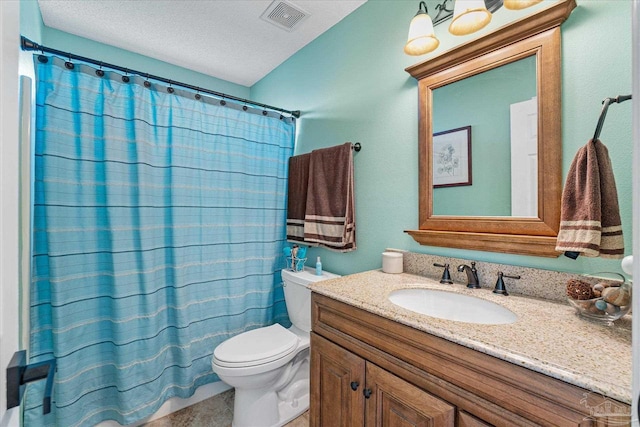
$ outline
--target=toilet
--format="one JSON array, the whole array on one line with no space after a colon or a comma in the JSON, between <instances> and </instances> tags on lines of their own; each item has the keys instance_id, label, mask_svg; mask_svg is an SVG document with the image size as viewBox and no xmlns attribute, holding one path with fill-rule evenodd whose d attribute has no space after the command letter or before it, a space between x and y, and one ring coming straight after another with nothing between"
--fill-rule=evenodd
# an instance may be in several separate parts
<instances>
[{"instance_id":1,"label":"toilet","mask_svg":"<svg viewBox=\"0 0 640 427\"><path fill-rule=\"evenodd\" d=\"M292 326L287 329L277 324L248 331L235 336L221 343L215 348L212 363L213 371L226 383L235 388L235 394L233 427L277 427L285 424L305 412L309 406L309 350L311 323L311 292L308 288L309 283L335 278L340 276L324 271L321 276L315 275L315 271L307 267L302 271L282 270L285 301Z\"/></svg>"}]
</instances>

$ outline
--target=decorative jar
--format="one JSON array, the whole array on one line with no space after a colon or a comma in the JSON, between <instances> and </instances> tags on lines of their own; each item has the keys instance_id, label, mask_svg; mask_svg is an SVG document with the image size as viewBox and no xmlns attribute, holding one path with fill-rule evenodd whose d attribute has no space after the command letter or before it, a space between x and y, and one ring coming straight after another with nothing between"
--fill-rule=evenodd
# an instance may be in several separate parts
<instances>
[{"instance_id":1,"label":"decorative jar","mask_svg":"<svg viewBox=\"0 0 640 427\"><path fill-rule=\"evenodd\" d=\"M599 273L581 275L567 281L567 295L569 304L575 308L577 314L583 318L603 324L609 325L629 312L631 308L631 283L627 281L624 276L618 273L603 272Z\"/></svg>"}]
</instances>

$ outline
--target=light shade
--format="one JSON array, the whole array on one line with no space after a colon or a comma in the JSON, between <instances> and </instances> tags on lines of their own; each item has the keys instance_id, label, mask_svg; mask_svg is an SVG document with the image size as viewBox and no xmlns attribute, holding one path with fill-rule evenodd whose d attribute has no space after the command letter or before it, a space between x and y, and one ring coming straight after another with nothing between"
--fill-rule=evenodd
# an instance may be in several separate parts
<instances>
[{"instance_id":1,"label":"light shade","mask_svg":"<svg viewBox=\"0 0 640 427\"><path fill-rule=\"evenodd\" d=\"M408 39L404 49L405 54L416 56L425 54L433 51L438 47L440 42L435 36L434 29L431 17L426 13L420 10L411 21L409 30Z\"/></svg>"},{"instance_id":2,"label":"light shade","mask_svg":"<svg viewBox=\"0 0 640 427\"><path fill-rule=\"evenodd\" d=\"M526 8L538 3L539 3L543 0L504 0L504 7L511 10L517 10Z\"/></svg>"},{"instance_id":3,"label":"light shade","mask_svg":"<svg viewBox=\"0 0 640 427\"><path fill-rule=\"evenodd\" d=\"M454 8L454 14L449 29L449 33L456 35L468 35L483 28L491 22L491 14L487 9L484 0L456 0Z\"/></svg>"}]
</instances>

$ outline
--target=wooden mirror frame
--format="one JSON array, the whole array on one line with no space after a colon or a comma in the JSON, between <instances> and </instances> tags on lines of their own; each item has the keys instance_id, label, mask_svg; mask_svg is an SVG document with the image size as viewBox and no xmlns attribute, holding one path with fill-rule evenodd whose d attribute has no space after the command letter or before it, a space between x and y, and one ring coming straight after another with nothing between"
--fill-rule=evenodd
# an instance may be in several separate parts
<instances>
[{"instance_id":1,"label":"wooden mirror frame","mask_svg":"<svg viewBox=\"0 0 640 427\"><path fill-rule=\"evenodd\" d=\"M418 80L419 98L419 230L406 230L420 245L425 245L539 256L556 257L560 254L555 249L560 220L560 207L562 187L561 82L561 44L560 25L565 21L576 6L575 0L563 0L548 8L504 26L489 34L456 47L438 56L407 68L406 71ZM433 215L432 197L433 193L432 154L433 128L431 111L433 106L432 91L445 85L533 55L537 60L538 134L538 217L455 216Z\"/></svg>"}]
</instances>

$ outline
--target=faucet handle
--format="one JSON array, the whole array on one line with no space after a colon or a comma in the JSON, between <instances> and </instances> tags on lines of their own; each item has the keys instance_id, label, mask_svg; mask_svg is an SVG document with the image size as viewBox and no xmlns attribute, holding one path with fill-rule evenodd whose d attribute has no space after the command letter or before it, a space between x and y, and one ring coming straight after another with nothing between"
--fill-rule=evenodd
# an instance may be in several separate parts
<instances>
[{"instance_id":1,"label":"faucet handle","mask_svg":"<svg viewBox=\"0 0 640 427\"><path fill-rule=\"evenodd\" d=\"M444 269L440 282L440 283L445 284L453 284L453 282L450 275L449 268L450 265L447 263L443 264L436 263L432 264L437 267L443 267Z\"/></svg>"},{"instance_id":2,"label":"faucet handle","mask_svg":"<svg viewBox=\"0 0 640 427\"><path fill-rule=\"evenodd\" d=\"M498 271L498 277L493 293L496 293L501 294L507 296L509 295L506 289L505 283L504 282L503 277L515 279L519 279L522 277L518 275L505 275L502 271Z\"/></svg>"}]
</instances>

